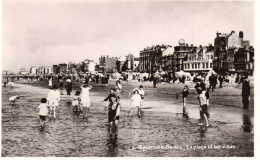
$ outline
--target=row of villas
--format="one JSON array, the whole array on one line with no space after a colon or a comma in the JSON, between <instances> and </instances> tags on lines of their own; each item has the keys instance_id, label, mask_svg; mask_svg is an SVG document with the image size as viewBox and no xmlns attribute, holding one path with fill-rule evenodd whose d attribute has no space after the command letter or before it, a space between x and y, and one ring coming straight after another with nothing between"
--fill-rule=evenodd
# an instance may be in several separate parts
<instances>
[{"instance_id":1,"label":"row of villas","mask_svg":"<svg viewBox=\"0 0 260 160\"><path fill-rule=\"evenodd\" d=\"M29 68L29 69L28 71L25 67L21 67L20 72L18 72L22 75L33 74L31 75L42 74L52 74L53 72L53 68L50 66L43 66L37 67L33 66Z\"/></svg>"},{"instance_id":2,"label":"row of villas","mask_svg":"<svg viewBox=\"0 0 260 160\"><path fill-rule=\"evenodd\" d=\"M64 63L59 64L51 66L43 66L37 67L33 66L29 68L29 70L28 71L25 67L21 67L20 72L21 75L29 75L27 74L34 75L39 74L43 75L56 74L60 74L65 73L63 74L70 73L89 72L95 72L97 66L95 62L91 60L87 59L82 62L77 64L75 63L69 62L68 64Z\"/></svg>"},{"instance_id":3,"label":"row of villas","mask_svg":"<svg viewBox=\"0 0 260 160\"><path fill-rule=\"evenodd\" d=\"M157 71L165 71L172 74L181 70L192 73L199 72L208 72L211 68L221 74L232 73L244 74L247 73L253 76L254 66L254 48L250 46L250 42L243 40L243 32L239 32L239 36L233 31L228 34L221 34L217 32L217 35L214 42L214 46L210 45L206 46L198 46L188 45L183 39L179 40L179 45L174 47L170 45L158 45L150 47L144 48L144 50L140 51L140 71L150 73L151 75Z\"/></svg>"}]
</instances>

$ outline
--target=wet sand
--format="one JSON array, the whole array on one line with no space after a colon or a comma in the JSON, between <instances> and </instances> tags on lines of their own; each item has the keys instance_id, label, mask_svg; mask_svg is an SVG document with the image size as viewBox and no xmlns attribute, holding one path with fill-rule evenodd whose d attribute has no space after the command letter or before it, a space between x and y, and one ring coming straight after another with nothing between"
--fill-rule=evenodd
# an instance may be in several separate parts
<instances>
[{"instance_id":1,"label":"wet sand","mask_svg":"<svg viewBox=\"0 0 260 160\"><path fill-rule=\"evenodd\" d=\"M38 107L40 99L47 96L49 89L42 87L38 87L22 84L17 84L13 90L6 88L2 88L2 157L39 157L44 156L67 157L113 157L117 156L122 157L130 157L134 156L143 157L175 157L190 156L195 157L208 156L212 157L223 156L254 156L254 132L253 128L254 124L253 109L248 110L244 110L240 107L235 107L219 104L215 105L211 105L210 111L211 115L210 122L211 126L207 128L198 125L198 106L192 92L189 96L188 104L189 120L183 118L178 114L181 102L181 97L177 97L168 84L160 85L155 89L151 87L150 83L144 83L146 95L143 106L144 108L144 117L138 118L135 113L131 118L126 116L130 109L130 95L127 93L140 83L125 84L123 86L125 91L122 96L122 111L120 116L119 129L119 133L117 138L109 136L108 131L107 114L103 109L106 103L100 103L107 95L110 87L102 87L96 86L90 93L92 103L90 112L91 114L88 121L82 119L82 115L78 115L72 112L72 106L67 103L66 90L62 90L62 99L58 111L58 116L56 120L48 119L44 130L41 130L39 126ZM9 97L16 94L23 95L18 101L16 106L11 106L8 100ZM214 101L214 93L218 98L220 90L216 90L212 95L212 104ZM175 86L174 90L179 93L183 86ZM225 94L239 94L235 89ZM245 132L241 126L249 127L250 131ZM232 105L239 104L237 99Z\"/></svg>"}]
</instances>

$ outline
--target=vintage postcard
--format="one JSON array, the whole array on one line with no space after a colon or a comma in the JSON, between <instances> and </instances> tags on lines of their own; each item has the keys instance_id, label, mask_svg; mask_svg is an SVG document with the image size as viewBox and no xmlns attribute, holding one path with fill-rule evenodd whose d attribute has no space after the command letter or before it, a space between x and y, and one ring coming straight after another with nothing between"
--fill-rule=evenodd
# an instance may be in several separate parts
<instances>
[{"instance_id":1,"label":"vintage postcard","mask_svg":"<svg viewBox=\"0 0 260 160\"><path fill-rule=\"evenodd\" d=\"M107 0L98 1L90 0L2 0L2 61L1 142L1 157L144 157L187 157L246 157L255 158L255 96L254 82L256 70L255 61L256 34L255 19L255 1L217 1L127 0L123 1Z\"/></svg>"}]
</instances>

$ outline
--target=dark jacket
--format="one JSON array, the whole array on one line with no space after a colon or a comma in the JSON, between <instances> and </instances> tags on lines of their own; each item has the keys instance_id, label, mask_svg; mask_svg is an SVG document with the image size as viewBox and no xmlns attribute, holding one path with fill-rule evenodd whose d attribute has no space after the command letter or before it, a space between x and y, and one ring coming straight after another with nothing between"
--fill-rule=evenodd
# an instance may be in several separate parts
<instances>
[{"instance_id":1,"label":"dark jacket","mask_svg":"<svg viewBox=\"0 0 260 160\"><path fill-rule=\"evenodd\" d=\"M242 97L246 97L250 96L250 85L248 80L244 80L242 84Z\"/></svg>"}]
</instances>

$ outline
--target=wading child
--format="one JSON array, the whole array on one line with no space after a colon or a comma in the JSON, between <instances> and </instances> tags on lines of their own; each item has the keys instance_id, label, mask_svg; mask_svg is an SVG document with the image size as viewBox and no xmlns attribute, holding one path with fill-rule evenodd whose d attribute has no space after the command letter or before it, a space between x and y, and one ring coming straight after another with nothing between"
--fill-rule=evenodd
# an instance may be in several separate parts
<instances>
[{"instance_id":1,"label":"wading child","mask_svg":"<svg viewBox=\"0 0 260 160\"><path fill-rule=\"evenodd\" d=\"M111 96L111 105L109 105L108 112L109 129L110 136L111 134L112 136L112 127L114 123L115 125L115 133L116 131L115 135L117 136L118 132L118 124L119 118L121 107L119 103L118 104L116 96Z\"/></svg>"},{"instance_id":2,"label":"wading child","mask_svg":"<svg viewBox=\"0 0 260 160\"><path fill-rule=\"evenodd\" d=\"M81 104L83 111L83 119L88 118L88 116L87 118L89 112L89 108L91 104L89 94L89 90L93 88L92 86L87 84L84 84L80 87L82 91L81 94L82 92L81 97Z\"/></svg>"},{"instance_id":3,"label":"wading child","mask_svg":"<svg viewBox=\"0 0 260 160\"><path fill-rule=\"evenodd\" d=\"M53 112L53 118L56 118L56 109L58 106L60 99L60 93L57 89L57 85L53 85L52 89L49 92L47 97L47 101L50 108L50 114L51 116Z\"/></svg>"},{"instance_id":4,"label":"wading child","mask_svg":"<svg viewBox=\"0 0 260 160\"><path fill-rule=\"evenodd\" d=\"M130 116L135 108L137 107L138 109L138 115L140 118L141 114L141 97L138 91L139 90L135 90L134 92L134 96L133 94L131 101L132 99L132 108L128 116Z\"/></svg>"},{"instance_id":5,"label":"wading child","mask_svg":"<svg viewBox=\"0 0 260 160\"><path fill-rule=\"evenodd\" d=\"M76 92L73 98L72 103L73 108L73 112L79 112L80 110L80 91L76 91Z\"/></svg>"},{"instance_id":6,"label":"wading child","mask_svg":"<svg viewBox=\"0 0 260 160\"><path fill-rule=\"evenodd\" d=\"M16 100L20 98L19 95L16 95L11 97L10 96L9 100L12 104L10 105L14 105L12 106L16 105Z\"/></svg>"},{"instance_id":7,"label":"wading child","mask_svg":"<svg viewBox=\"0 0 260 160\"><path fill-rule=\"evenodd\" d=\"M183 109L182 107L183 112L183 116L186 117L188 116L186 112L186 106L185 108L186 104L186 100L189 93L188 88L188 87L189 86L185 85L183 90L182 93Z\"/></svg>"},{"instance_id":8,"label":"wading child","mask_svg":"<svg viewBox=\"0 0 260 160\"><path fill-rule=\"evenodd\" d=\"M105 101L109 101L109 103L113 102L111 100L111 96L117 96L116 91L113 87L112 89L111 87L109 95L102 101L101 102L101 103Z\"/></svg>"},{"instance_id":9,"label":"wading child","mask_svg":"<svg viewBox=\"0 0 260 160\"><path fill-rule=\"evenodd\" d=\"M203 116L203 120L204 119L206 123L206 127L210 126L209 125L207 115L207 100L205 94L205 92L202 92L202 88L200 87L199 86L196 90L199 95L198 94L198 98L200 105L200 114L202 118Z\"/></svg>"},{"instance_id":10,"label":"wading child","mask_svg":"<svg viewBox=\"0 0 260 160\"><path fill-rule=\"evenodd\" d=\"M48 110L47 103L45 102L47 102L46 98L42 98L41 100L41 104L38 106L39 110L40 124L41 127L43 128L45 125L46 118L48 114Z\"/></svg>"},{"instance_id":11,"label":"wading child","mask_svg":"<svg viewBox=\"0 0 260 160\"><path fill-rule=\"evenodd\" d=\"M144 95L145 95L143 88L143 86L141 84L138 89L139 94L141 97L141 99L144 99Z\"/></svg>"}]
</instances>

